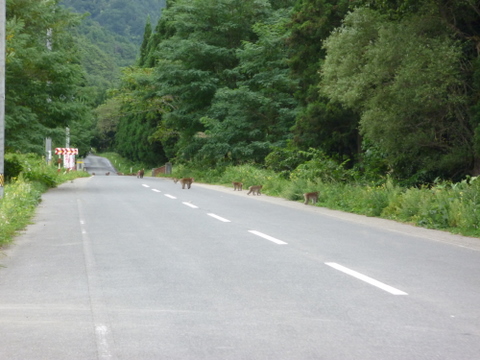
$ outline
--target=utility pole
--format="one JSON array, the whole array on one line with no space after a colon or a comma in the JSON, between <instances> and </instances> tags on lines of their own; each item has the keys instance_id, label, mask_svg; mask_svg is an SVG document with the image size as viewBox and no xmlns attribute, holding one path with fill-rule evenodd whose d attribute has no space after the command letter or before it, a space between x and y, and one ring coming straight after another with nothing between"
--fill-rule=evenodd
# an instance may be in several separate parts
<instances>
[{"instance_id":1,"label":"utility pole","mask_svg":"<svg viewBox=\"0 0 480 360\"><path fill-rule=\"evenodd\" d=\"M4 193L5 177L4 172L5 138L5 77L6 71L5 71L6 27L6 0L0 0L0 199L4 198Z\"/></svg>"}]
</instances>

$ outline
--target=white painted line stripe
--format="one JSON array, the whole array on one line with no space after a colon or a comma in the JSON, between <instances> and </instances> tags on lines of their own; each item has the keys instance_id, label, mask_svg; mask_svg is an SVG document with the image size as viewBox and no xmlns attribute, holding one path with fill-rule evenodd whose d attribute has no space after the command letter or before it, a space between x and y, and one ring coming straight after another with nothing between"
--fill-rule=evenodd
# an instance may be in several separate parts
<instances>
[{"instance_id":1,"label":"white painted line stripe","mask_svg":"<svg viewBox=\"0 0 480 360\"><path fill-rule=\"evenodd\" d=\"M178 199L176 197L169 194L163 194L167 197L173 199Z\"/></svg>"},{"instance_id":2,"label":"white painted line stripe","mask_svg":"<svg viewBox=\"0 0 480 360\"><path fill-rule=\"evenodd\" d=\"M214 218L223 222L231 222L230 220L226 219L212 213L210 213L206 214Z\"/></svg>"},{"instance_id":3,"label":"white painted line stripe","mask_svg":"<svg viewBox=\"0 0 480 360\"><path fill-rule=\"evenodd\" d=\"M148 188L151 186L144 184L141 185L144 187Z\"/></svg>"},{"instance_id":4,"label":"white painted line stripe","mask_svg":"<svg viewBox=\"0 0 480 360\"><path fill-rule=\"evenodd\" d=\"M278 239L255 230L249 230L249 232L256 235L266 239L280 245L286 245L287 243Z\"/></svg>"},{"instance_id":5,"label":"white painted line stripe","mask_svg":"<svg viewBox=\"0 0 480 360\"><path fill-rule=\"evenodd\" d=\"M198 206L192 204L188 202L183 202L183 204L192 208L197 209L198 209Z\"/></svg>"},{"instance_id":6,"label":"white painted line stripe","mask_svg":"<svg viewBox=\"0 0 480 360\"><path fill-rule=\"evenodd\" d=\"M97 339L97 347L99 354L99 359L112 359L112 355L110 352L109 348L108 337L109 331L107 326L100 324L99 324L95 326L95 331Z\"/></svg>"},{"instance_id":7,"label":"white painted line stripe","mask_svg":"<svg viewBox=\"0 0 480 360\"><path fill-rule=\"evenodd\" d=\"M408 295L407 293L385 284L381 282L362 274L347 268L334 262L329 262L325 264L346 274L350 275L356 278L372 285L390 293L394 295Z\"/></svg>"},{"instance_id":8,"label":"white painted line stripe","mask_svg":"<svg viewBox=\"0 0 480 360\"><path fill-rule=\"evenodd\" d=\"M159 193L162 191L156 189L152 189L152 191Z\"/></svg>"}]
</instances>

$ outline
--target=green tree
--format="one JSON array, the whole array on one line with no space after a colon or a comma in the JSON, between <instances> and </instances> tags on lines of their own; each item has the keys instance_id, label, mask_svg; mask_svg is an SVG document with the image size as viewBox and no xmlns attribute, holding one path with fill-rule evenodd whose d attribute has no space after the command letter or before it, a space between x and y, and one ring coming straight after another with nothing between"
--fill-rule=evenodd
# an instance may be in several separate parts
<instances>
[{"instance_id":1,"label":"green tree","mask_svg":"<svg viewBox=\"0 0 480 360\"><path fill-rule=\"evenodd\" d=\"M237 50L239 65L232 71L238 79L236 88L225 87L217 90L211 107L202 121L206 129L204 143L198 154L197 159L217 164L222 161L237 163L252 162L263 163L265 158L274 146L283 148L290 137L290 129L294 123L296 102L292 95L295 89L295 83L290 79L287 61L287 49L285 45L285 38L288 33L285 25L289 19L289 11L282 9L275 12L264 22L255 24L253 28L259 39L254 42L245 41L241 48Z\"/></svg>"},{"instance_id":2,"label":"green tree","mask_svg":"<svg viewBox=\"0 0 480 360\"><path fill-rule=\"evenodd\" d=\"M156 49L158 58L156 70L158 92L159 96L172 95L176 107L172 111L164 116L165 127L172 130L168 132L162 131L156 136L164 136L163 141L168 141L165 135L171 135L179 138L175 151L179 158L192 159L204 143L203 133L205 128L200 119L206 116L217 89L225 87L234 88L237 80L232 71L238 64L236 51L244 41L254 40L257 36L252 30L252 25L266 16L271 9L267 0L178 0L164 10L162 16L169 18L169 31L170 37L163 39Z\"/></svg>"},{"instance_id":3,"label":"green tree","mask_svg":"<svg viewBox=\"0 0 480 360\"><path fill-rule=\"evenodd\" d=\"M462 42L462 59L463 65L461 69L464 81L464 86L467 91L469 111L469 118L470 126L475 129L474 148L473 156L468 156L472 163L472 175L480 175L480 96L479 85L480 69L479 65L480 61L480 4L474 0L460 0L456 1L434 0L363 0L362 3L387 15L392 19L399 19L405 16L424 13L426 8L429 15L435 17L444 27L449 29L453 37Z\"/></svg>"},{"instance_id":4,"label":"green tree","mask_svg":"<svg viewBox=\"0 0 480 360\"><path fill-rule=\"evenodd\" d=\"M461 44L452 39L452 33L435 17L426 12L422 14L406 16L399 20L391 20L375 11L361 8L346 16L343 26L335 31L325 42L327 55L322 71L323 76L322 93L361 113L361 130L366 139L383 153L395 175L401 178L423 175L425 180L432 180L437 176L455 177L466 173L472 161L473 147L472 138L473 132L468 120L465 86L461 71Z\"/></svg>"},{"instance_id":5,"label":"green tree","mask_svg":"<svg viewBox=\"0 0 480 360\"><path fill-rule=\"evenodd\" d=\"M291 34L288 40L290 51L290 60L291 74L300 84L295 96L299 103L298 112L294 129L294 142L300 149L321 148L330 155L345 155L352 158L358 153L359 144L358 131L358 117L353 111L346 109L337 102L331 100L319 93L318 88L321 79L320 68L325 58L325 51L322 47L322 43L336 27L340 26L341 22L348 10L351 2L346 0L300 0L296 2L290 24Z\"/></svg>"},{"instance_id":6,"label":"green tree","mask_svg":"<svg viewBox=\"0 0 480 360\"><path fill-rule=\"evenodd\" d=\"M79 61L79 53L74 40L67 30L78 23L79 17L58 6L58 0L46 1L27 0L23 1L7 1L6 96L5 128L7 149L43 153L43 139L48 136L52 137L57 144L64 144L64 129L67 125L80 131L87 129L85 133L72 138L72 146L78 146L82 152L89 148L89 139L91 135L88 129L91 125L92 119L89 107L85 104L82 94L82 87L84 83L84 73Z\"/></svg>"},{"instance_id":7,"label":"green tree","mask_svg":"<svg viewBox=\"0 0 480 360\"><path fill-rule=\"evenodd\" d=\"M109 140L107 136L109 131L115 131L114 148L119 154L132 160L144 162L154 166L165 162L166 158L162 143L157 139L151 136L162 121L162 117L171 109L170 97L157 97L152 75L152 69L131 67L124 69L121 86L113 93L110 101L105 104L105 108L100 106L101 115L98 130L103 131L104 139Z\"/></svg>"},{"instance_id":8,"label":"green tree","mask_svg":"<svg viewBox=\"0 0 480 360\"><path fill-rule=\"evenodd\" d=\"M150 16L148 16L144 31L143 39L142 43L140 47L140 53L139 57L138 64L141 67L145 65L147 60L148 54L148 50L150 39L152 35L152 29L150 20Z\"/></svg>"}]
</instances>

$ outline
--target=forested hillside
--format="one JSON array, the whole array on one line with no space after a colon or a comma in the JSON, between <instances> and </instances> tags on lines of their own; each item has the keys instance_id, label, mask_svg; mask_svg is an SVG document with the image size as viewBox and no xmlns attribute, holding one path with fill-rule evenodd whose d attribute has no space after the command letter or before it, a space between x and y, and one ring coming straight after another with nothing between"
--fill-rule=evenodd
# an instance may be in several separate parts
<instances>
[{"instance_id":1,"label":"forested hillside","mask_svg":"<svg viewBox=\"0 0 480 360\"><path fill-rule=\"evenodd\" d=\"M48 135L60 139L65 124L73 128L73 138L83 149L93 145L100 150L115 150L125 157L153 165L169 160L204 167L218 167L248 163L269 168L289 176L298 168L333 161L368 179L389 176L406 184L431 183L437 178L456 180L480 173L480 40L480 9L477 1L411 0L207 0L129 1L125 0L59 1L12 0L7 2L7 144L12 149L41 151L42 138ZM80 14L87 10L91 16L75 15L64 6L73 6Z\"/></svg>"},{"instance_id":2,"label":"forested hillside","mask_svg":"<svg viewBox=\"0 0 480 360\"><path fill-rule=\"evenodd\" d=\"M480 10L478 3L472 0L446 2L442 0L403 1L357 0L286 0L282 1L226 0L169 0L157 25L146 23L139 63L124 73L122 84L99 109L99 128L103 130L104 141L126 157L156 161L167 159L211 166L252 163L288 172L312 157L311 148L366 174L386 174L412 184L432 181L436 178L457 179L480 172L479 82Z\"/></svg>"},{"instance_id":3,"label":"forested hillside","mask_svg":"<svg viewBox=\"0 0 480 360\"><path fill-rule=\"evenodd\" d=\"M79 13L89 13L89 19L97 23L103 28L115 34L123 36L137 44L141 41L147 16L151 17L152 21L156 22L161 15L161 9L165 7L165 0L137 0L133 1L129 0L63 0L62 3L66 6L73 9Z\"/></svg>"},{"instance_id":4,"label":"forested hillside","mask_svg":"<svg viewBox=\"0 0 480 360\"><path fill-rule=\"evenodd\" d=\"M76 13L82 14L84 20L72 30L81 50L81 62L86 71L88 85L98 104L104 100L104 92L118 84L121 68L134 64L138 55L138 49L142 38L145 25L149 18L156 22L160 16L161 10L165 5L165 0L138 0L134 1L126 0L60 0L61 5Z\"/></svg>"}]
</instances>

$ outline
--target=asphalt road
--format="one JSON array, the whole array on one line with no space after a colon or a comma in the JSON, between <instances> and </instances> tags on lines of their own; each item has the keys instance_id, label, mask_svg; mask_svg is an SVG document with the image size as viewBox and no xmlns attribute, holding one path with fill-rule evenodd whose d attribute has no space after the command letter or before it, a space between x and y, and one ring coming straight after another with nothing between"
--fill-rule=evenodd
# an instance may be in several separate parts
<instances>
[{"instance_id":1,"label":"asphalt road","mask_svg":"<svg viewBox=\"0 0 480 360\"><path fill-rule=\"evenodd\" d=\"M127 176L104 176L106 171L115 172L102 159L90 157L85 160L98 175L65 184L45 194L34 222L0 258L0 327L0 360L61 359L166 359L217 360L236 359L414 360L419 359L480 360L480 240L417 228L388 221L347 214L265 196L254 197L231 189L194 183L189 191L167 179Z\"/></svg>"}]
</instances>

